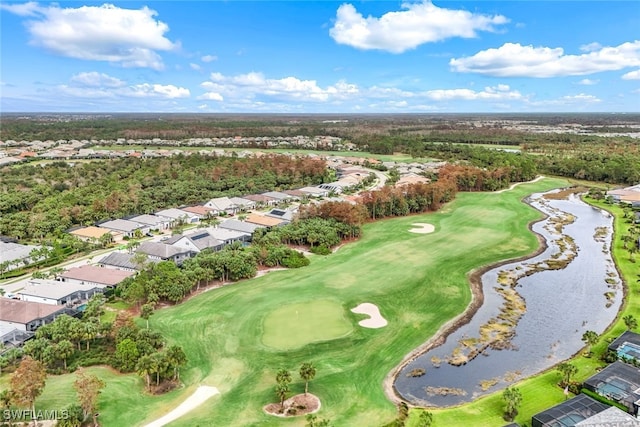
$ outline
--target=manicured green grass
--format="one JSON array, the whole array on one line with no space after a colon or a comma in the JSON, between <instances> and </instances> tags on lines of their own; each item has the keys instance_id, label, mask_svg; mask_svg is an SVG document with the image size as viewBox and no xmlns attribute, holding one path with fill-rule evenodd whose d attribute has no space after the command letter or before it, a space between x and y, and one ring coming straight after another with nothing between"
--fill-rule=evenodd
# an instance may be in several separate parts
<instances>
[{"instance_id":1,"label":"manicured green grass","mask_svg":"<svg viewBox=\"0 0 640 427\"><path fill-rule=\"evenodd\" d=\"M301 303L284 305L267 314L264 319L262 341L264 345L273 349L282 350L290 350L299 348L311 343L331 340L345 336L351 332L353 328L351 323L345 317L345 310L340 303L330 300L320 300ZM291 328L292 324L296 326Z\"/></svg>"},{"instance_id":2,"label":"manicured green grass","mask_svg":"<svg viewBox=\"0 0 640 427\"><path fill-rule=\"evenodd\" d=\"M158 398L142 394L142 380L132 375L108 377L109 388L100 399L102 426L143 425L169 411L201 384L217 386L222 393L171 425L178 426L232 426L273 425L304 426L304 419L279 419L263 414L263 404L275 401L275 374L280 367L294 372L293 393L303 392L304 384L296 375L302 362L313 362L317 368L316 378L310 383L310 391L323 400L319 417L332 419L336 426L379 426L395 417L396 409L385 396L382 387L383 379L407 354L432 336L443 324L463 311L471 299L467 274L480 266L530 253L537 247L537 240L527 229L526 224L540 217L540 213L520 201L525 195L565 185L566 180L546 179L502 193L460 193L456 200L435 213L380 221L366 225L361 239L326 257L313 257L310 266L301 269L272 272L262 277L209 291L172 308L160 310L150 320L151 328L160 331L171 343L183 346L189 360L181 376L187 388ZM308 304L312 301L336 301L352 329L351 334L285 351L267 347L263 342L262 330L266 317L284 307ZM348 311L364 301L376 304L390 323L380 330L363 328L356 323L363 318ZM480 411L473 419L487 419L489 424L501 414L500 402L487 405L474 404L464 411ZM430 234L415 234L408 231L415 222L433 223L437 230ZM299 334L307 313L299 319L292 316L282 333ZM437 425L463 425L439 423L454 416L438 413ZM38 406L50 405L50 393L38 399Z\"/></svg>"}]
</instances>

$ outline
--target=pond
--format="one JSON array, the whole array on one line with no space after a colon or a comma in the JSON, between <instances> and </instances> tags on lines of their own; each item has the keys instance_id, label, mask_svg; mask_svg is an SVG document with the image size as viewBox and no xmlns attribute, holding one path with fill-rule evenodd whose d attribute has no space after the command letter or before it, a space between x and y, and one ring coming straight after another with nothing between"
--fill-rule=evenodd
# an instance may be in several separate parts
<instances>
[{"instance_id":1,"label":"pond","mask_svg":"<svg viewBox=\"0 0 640 427\"><path fill-rule=\"evenodd\" d=\"M533 194L526 201L547 215L545 219L532 225L532 229L546 240L547 248L541 253L527 260L505 264L487 271L481 278L484 299L482 305L468 323L449 335L443 343L412 360L399 371L394 381L395 392L408 401L420 406L443 407L469 402L483 395L495 392L518 380L538 373L572 356L585 347L582 337L587 329L601 334L614 320L622 302L623 294L622 284L610 254L613 218L606 212L587 205L574 194L559 199L558 193L551 192L546 194Z\"/></svg>"}]
</instances>

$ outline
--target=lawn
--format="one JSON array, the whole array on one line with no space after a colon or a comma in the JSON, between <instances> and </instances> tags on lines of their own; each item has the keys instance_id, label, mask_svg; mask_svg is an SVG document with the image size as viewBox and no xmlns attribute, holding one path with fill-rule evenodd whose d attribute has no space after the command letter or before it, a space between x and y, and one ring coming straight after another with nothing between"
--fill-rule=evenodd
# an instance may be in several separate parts
<instances>
[{"instance_id":1,"label":"lawn","mask_svg":"<svg viewBox=\"0 0 640 427\"><path fill-rule=\"evenodd\" d=\"M157 312L150 320L151 328L159 331L173 343L183 346L190 361L181 374L186 387L159 398L142 395L142 380L132 375L117 375L109 371L101 372L109 384L100 401L102 426L143 425L169 411L201 384L216 386L222 393L171 425L178 426L229 426L274 425L303 426L304 419L281 420L264 414L261 409L264 404L274 401L275 372L281 367L293 371L292 393L303 392L304 384L296 375L301 362L314 362L318 374L310 384L310 391L323 400L319 416L331 419L336 426L379 426L393 419L397 410L385 396L381 384L385 377L405 355L431 337L443 324L463 311L471 299L467 276L471 270L497 261L530 253L537 247L537 240L527 229L527 223L540 217L539 213L520 201L527 194L566 185L565 180L547 179L502 193L463 193L437 213L380 221L366 225L361 239L326 257L313 257L311 265L302 269L271 272L261 277L210 291L177 306ZM383 329L367 329L359 326L362 315L351 313L350 309L365 301L376 304L389 322ZM470 404L462 412L487 421L487 426L500 425L501 403L494 397L485 404ZM49 407L54 401L53 386L64 394L72 381L63 376L50 379L46 392L37 402L39 407ZM437 231L428 235L407 232L416 221L434 224ZM437 414L436 425L457 425L453 412ZM326 303L332 315L324 318L319 308ZM328 329L316 337L314 327Z\"/></svg>"}]
</instances>

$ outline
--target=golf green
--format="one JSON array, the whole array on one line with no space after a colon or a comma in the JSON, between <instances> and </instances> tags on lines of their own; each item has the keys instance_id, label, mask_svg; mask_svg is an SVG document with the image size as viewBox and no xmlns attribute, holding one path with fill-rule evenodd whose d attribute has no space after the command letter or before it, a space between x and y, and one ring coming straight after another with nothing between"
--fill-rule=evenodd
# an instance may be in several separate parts
<instances>
[{"instance_id":1,"label":"golf green","mask_svg":"<svg viewBox=\"0 0 640 427\"><path fill-rule=\"evenodd\" d=\"M266 315L263 324L262 343L268 347L279 350L288 350L300 348L310 343L330 340L342 337L352 332L352 325L345 317L344 308L337 302L330 300L319 300L285 305L274 310Z\"/></svg>"}]
</instances>

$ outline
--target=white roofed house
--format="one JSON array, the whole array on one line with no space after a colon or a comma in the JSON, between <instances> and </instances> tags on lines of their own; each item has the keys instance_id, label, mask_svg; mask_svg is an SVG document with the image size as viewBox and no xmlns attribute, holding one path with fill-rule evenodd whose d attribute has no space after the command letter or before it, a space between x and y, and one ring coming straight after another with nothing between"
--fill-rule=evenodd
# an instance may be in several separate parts
<instances>
[{"instance_id":1,"label":"white roofed house","mask_svg":"<svg viewBox=\"0 0 640 427\"><path fill-rule=\"evenodd\" d=\"M134 238L137 230L143 235L147 235L150 231L150 226L136 222L130 220L120 219L113 220L107 221L99 224L100 227L108 229L121 234L129 238Z\"/></svg>"},{"instance_id":2,"label":"white roofed house","mask_svg":"<svg viewBox=\"0 0 640 427\"><path fill-rule=\"evenodd\" d=\"M190 249L186 249L182 247L156 242L143 242L137 247L136 252L146 254L151 260L160 261L171 261L180 266L184 260L192 257L196 252Z\"/></svg>"},{"instance_id":3,"label":"white roofed house","mask_svg":"<svg viewBox=\"0 0 640 427\"><path fill-rule=\"evenodd\" d=\"M224 242L217 240L206 230L201 230L189 234L177 235L172 237L164 242L165 244L174 246L188 250L195 253L199 253L204 250L209 249L213 251L218 251L224 248Z\"/></svg>"},{"instance_id":4,"label":"white roofed house","mask_svg":"<svg viewBox=\"0 0 640 427\"><path fill-rule=\"evenodd\" d=\"M239 232L245 233L251 235L259 228L265 228L260 225L234 219L228 219L221 222L218 226L218 228L226 229Z\"/></svg>"},{"instance_id":5,"label":"white roofed house","mask_svg":"<svg viewBox=\"0 0 640 427\"><path fill-rule=\"evenodd\" d=\"M128 220L142 224L150 227L151 230L165 230L169 228L171 223L171 220L154 215L148 214L144 214L128 218Z\"/></svg>"},{"instance_id":6,"label":"white roofed house","mask_svg":"<svg viewBox=\"0 0 640 427\"><path fill-rule=\"evenodd\" d=\"M212 210L218 215L223 213L233 215L240 210L240 206L235 203L228 197L217 197L219 198L214 198L205 203L204 206Z\"/></svg>"},{"instance_id":7,"label":"white roofed house","mask_svg":"<svg viewBox=\"0 0 640 427\"><path fill-rule=\"evenodd\" d=\"M60 305L73 306L89 300L95 293L103 293L103 288L93 285L81 285L74 283L67 283L58 281L41 279L32 279L24 288L16 293L22 300L53 305Z\"/></svg>"},{"instance_id":8,"label":"white roofed house","mask_svg":"<svg viewBox=\"0 0 640 427\"><path fill-rule=\"evenodd\" d=\"M165 218L171 221L171 226L180 223L187 224L191 224L198 223L200 219L198 215L180 209L174 208L169 208L156 212L155 215L160 217Z\"/></svg>"},{"instance_id":9,"label":"white roofed house","mask_svg":"<svg viewBox=\"0 0 640 427\"><path fill-rule=\"evenodd\" d=\"M231 244L235 241L238 241L242 243L247 243L251 241L251 234L249 233L237 231L219 227L215 228L207 228L207 230L211 236L227 245Z\"/></svg>"},{"instance_id":10,"label":"white roofed house","mask_svg":"<svg viewBox=\"0 0 640 427\"><path fill-rule=\"evenodd\" d=\"M232 203L233 203L237 206L239 211L243 211L243 212L248 210L255 209L256 205L257 204L253 201L245 198L239 197L231 197L230 199Z\"/></svg>"}]
</instances>

